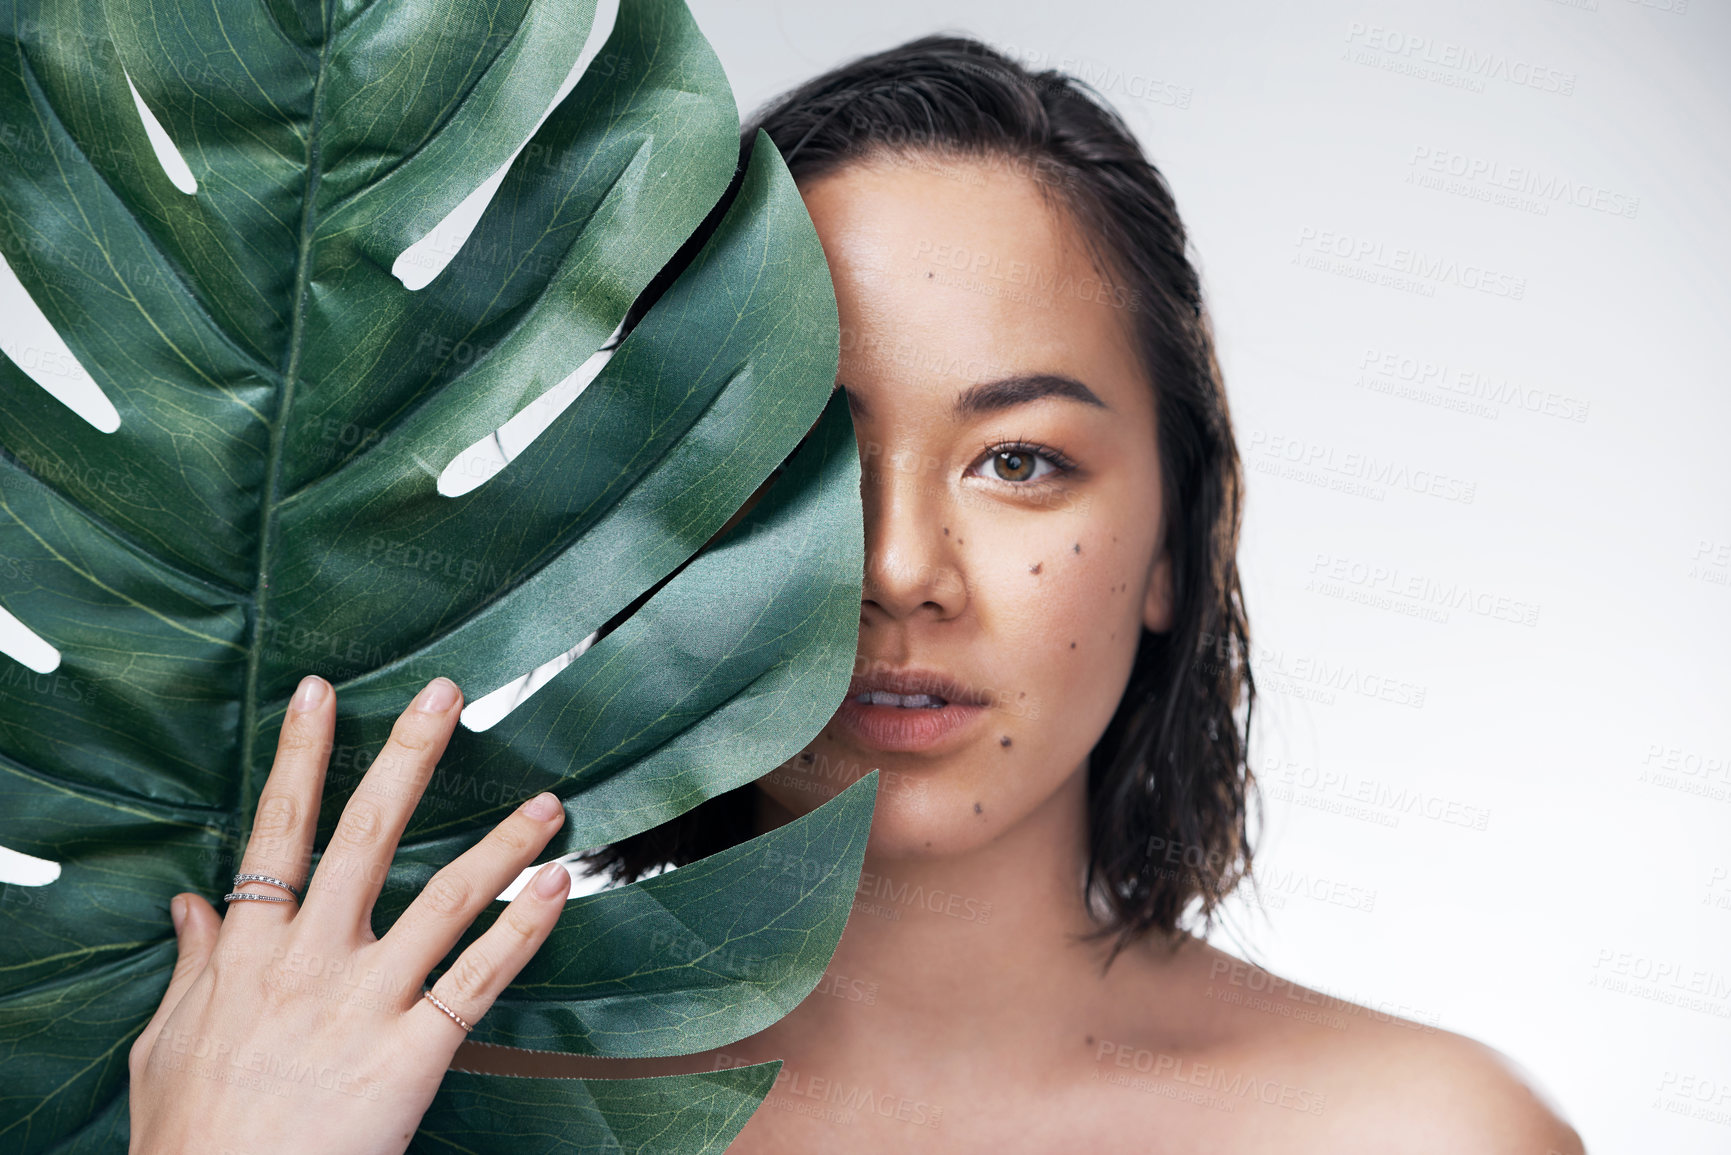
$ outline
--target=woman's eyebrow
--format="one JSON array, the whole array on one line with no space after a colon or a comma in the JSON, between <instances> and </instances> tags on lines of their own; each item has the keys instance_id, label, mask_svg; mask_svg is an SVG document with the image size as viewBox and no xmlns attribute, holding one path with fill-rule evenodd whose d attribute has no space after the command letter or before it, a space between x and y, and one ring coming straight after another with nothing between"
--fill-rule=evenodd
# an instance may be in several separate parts
<instances>
[{"instance_id":1,"label":"woman's eyebrow","mask_svg":"<svg viewBox=\"0 0 1731 1155\"><path fill-rule=\"evenodd\" d=\"M1040 373L1014 376L970 386L957 396L954 406L954 414L957 419L1003 410L1049 396L1059 396L1102 408L1109 408L1094 392L1081 382L1067 375Z\"/></svg>"},{"instance_id":2,"label":"woman's eyebrow","mask_svg":"<svg viewBox=\"0 0 1731 1155\"><path fill-rule=\"evenodd\" d=\"M1080 380L1062 374L1039 373L1013 376L994 381L972 385L959 394L952 409L957 420L985 413L1000 411L1049 396L1061 396L1101 408L1111 408ZM854 417L862 419L869 418L870 410L863 398L855 391L847 391L848 402ZM838 386L846 390L846 385L838 382Z\"/></svg>"}]
</instances>

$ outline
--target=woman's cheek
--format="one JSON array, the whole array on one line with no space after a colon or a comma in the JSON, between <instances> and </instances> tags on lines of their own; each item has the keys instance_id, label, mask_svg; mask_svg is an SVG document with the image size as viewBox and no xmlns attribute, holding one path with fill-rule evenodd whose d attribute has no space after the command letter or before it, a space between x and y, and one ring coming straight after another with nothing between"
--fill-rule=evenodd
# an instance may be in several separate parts
<instances>
[{"instance_id":1,"label":"woman's cheek","mask_svg":"<svg viewBox=\"0 0 1731 1155\"><path fill-rule=\"evenodd\" d=\"M1104 534L1101 540L1077 533L1065 542L1057 563L1044 565L1038 579L1046 582L1039 592L1033 620L1039 623L1037 633L1029 638L1028 652L1041 654L1039 666L1050 673L1043 679L1041 712L1070 734L1097 722L1100 729L1110 720L1128 677L1140 639L1145 576L1137 573L1130 554Z\"/></svg>"},{"instance_id":2,"label":"woman's cheek","mask_svg":"<svg viewBox=\"0 0 1731 1155\"><path fill-rule=\"evenodd\" d=\"M1031 545L1028 538L1003 552L1015 562L993 567L988 575L975 568L974 595L992 668L1000 674L988 688L999 713L993 739L1006 749L1029 753L1065 736L1068 699L1081 689L1080 682L1090 676L1088 661L1099 657L1098 615L1108 604L1093 591L1100 582L1096 564L1071 548L1077 538L1051 536L1042 549Z\"/></svg>"}]
</instances>

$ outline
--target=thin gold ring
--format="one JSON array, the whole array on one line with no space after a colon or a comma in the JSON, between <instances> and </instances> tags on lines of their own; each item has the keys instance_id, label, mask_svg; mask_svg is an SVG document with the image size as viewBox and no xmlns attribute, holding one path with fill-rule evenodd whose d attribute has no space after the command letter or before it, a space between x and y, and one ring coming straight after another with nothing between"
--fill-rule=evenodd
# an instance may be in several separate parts
<instances>
[{"instance_id":1,"label":"thin gold ring","mask_svg":"<svg viewBox=\"0 0 1731 1155\"><path fill-rule=\"evenodd\" d=\"M450 1018L466 1032L472 1031L472 1027L451 1008L437 997L429 987L423 991L423 997L429 1001Z\"/></svg>"}]
</instances>

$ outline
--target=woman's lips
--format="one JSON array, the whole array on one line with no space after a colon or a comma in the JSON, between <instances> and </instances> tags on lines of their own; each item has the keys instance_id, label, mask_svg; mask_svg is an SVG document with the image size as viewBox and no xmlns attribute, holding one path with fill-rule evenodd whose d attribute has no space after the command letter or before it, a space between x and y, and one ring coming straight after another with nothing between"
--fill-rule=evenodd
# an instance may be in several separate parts
<instances>
[{"instance_id":1,"label":"woman's lips","mask_svg":"<svg viewBox=\"0 0 1731 1155\"><path fill-rule=\"evenodd\" d=\"M886 751L914 751L934 746L986 713L986 706L952 702L942 707L902 707L890 705L862 704L851 694L836 712L834 720L869 746Z\"/></svg>"}]
</instances>

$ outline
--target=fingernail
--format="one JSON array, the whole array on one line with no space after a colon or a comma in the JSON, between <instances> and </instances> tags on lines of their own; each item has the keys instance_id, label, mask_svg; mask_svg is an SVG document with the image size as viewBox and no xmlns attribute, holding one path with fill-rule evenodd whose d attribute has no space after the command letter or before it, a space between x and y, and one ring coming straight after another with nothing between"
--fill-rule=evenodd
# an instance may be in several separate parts
<instances>
[{"instance_id":1,"label":"fingernail","mask_svg":"<svg viewBox=\"0 0 1731 1155\"><path fill-rule=\"evenodd\" d=\"M534 892L538 897L550 898L563 894L568 897L571 883L570 875L563 865L557 862L553 862L546 865L535 877L532 884Z\"/></svg>"},{"instance_id":2,"label":"fingernail","mask_svg":"<svg viewBox=\"0 0 1731 1155\"><path fill-rule=\"evenodd\" d=\"M436 714L444 713L454 705L458 696L458 688L455 683L445 677L439 677L430 682L419 694L414 703L415 708L424 712Z\"/></svg>"},{"instance_id":3,"label":"fingernail","mask_svg":"<svg viewBox=\"0 0 1731 1155\"><path fill-rule=\"evenodd\" d=\"M170 911L172 924L176 934L180 933L185 916L184 901L177 895L171 900Z\"/></svg>"},{"instance_id":4,"label":"fingernail","mask_svg":"<svg viewBox=\"0 0 1731 1155\"><path fill-rule=\"evenodd\" d=\"M308 675L302 679L293 697L292 708L298 711L304 711L314 709L323 702L328 684L318 675Z\"/></svg>"},{"instance_id":5,"label":"fingernail","mask_svg":"<svg viewBox=\"0 0 1731 1155\"><path fill-rule=\"evenodd\" d=\"M558 798L550 792L543 792L530 799L524 806L525 812L534 819L543 821L551 819L560 812L561 808Z\"/></svg>"}]
</instances>

